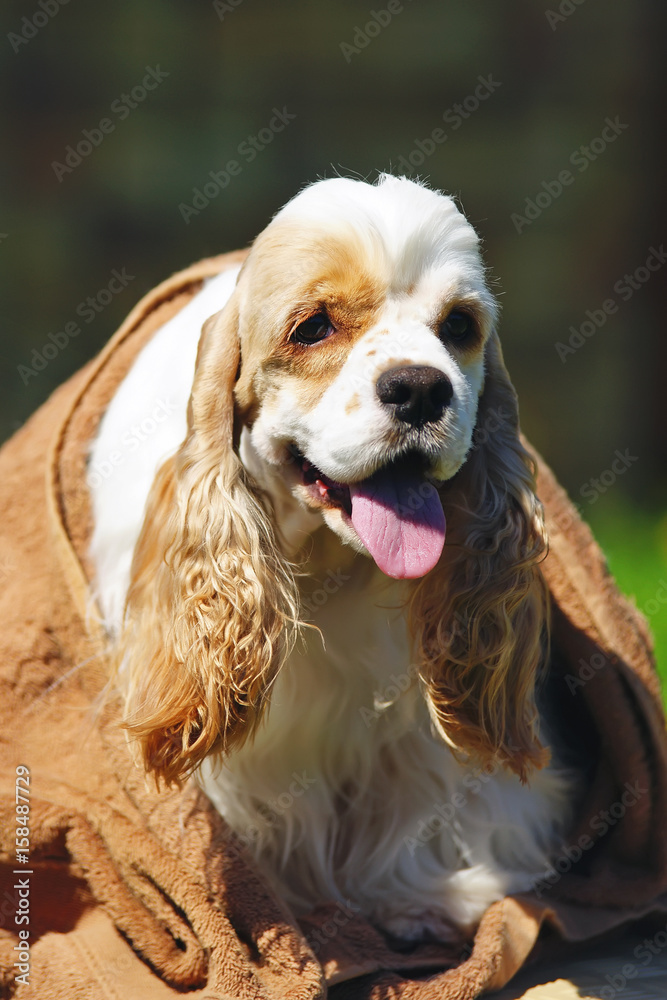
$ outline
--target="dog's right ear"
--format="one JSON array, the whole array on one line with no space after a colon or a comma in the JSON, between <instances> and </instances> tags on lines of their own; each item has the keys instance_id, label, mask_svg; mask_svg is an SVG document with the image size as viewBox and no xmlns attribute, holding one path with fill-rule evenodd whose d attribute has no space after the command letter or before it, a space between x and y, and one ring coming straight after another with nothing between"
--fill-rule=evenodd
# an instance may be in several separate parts
<instances>
[{"instance_id":1,"label":"dog's right ear","mask_svg":"<svg viewBox=\"0 0 667 1000\"><path fill-rule=\"evenodd\" d=\"M188 433L178 452L160 467L151 489L142 530L135 549L123 626L115 654L118 682L125 695L125 728L138 743L146 770L170 784L191 772L212 752L227 753L239 746L257 726L268 700L268 690L288 650L297 622L297 593L291 567L279 550L265 502L234 451L234 386L239 367L239 305L236 291L225 308L204 324L188 415Z\"/></svg>"},{"instance_id":2,"label":"dog's right ear","mask_svg":"<svg viewBox=\"0 0 667 1000\"><path fill-rule=\"evenodd\" d=\"M504 364L499 340L494 332L486 347L485 384L477 415L478 439L461 471L442 489L443 503L448 513L448 542L439 565L416 585L412 598L411 617L422 663L421 677L434 726L451 748L489 765L498 761L525 780L533 767L544 767L550 759L540 740L534 685L547 647L549 596L539 565L546 555L547 543L541 507L535 494L535 465L520 440L517 397Z\"/></svg>"}]
</instances>

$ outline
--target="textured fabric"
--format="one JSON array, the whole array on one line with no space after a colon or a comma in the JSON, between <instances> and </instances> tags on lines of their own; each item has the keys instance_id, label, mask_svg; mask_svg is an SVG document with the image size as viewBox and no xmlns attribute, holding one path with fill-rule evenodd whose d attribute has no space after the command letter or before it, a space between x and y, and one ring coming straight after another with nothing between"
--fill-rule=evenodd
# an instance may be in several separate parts
<instances>
[{"instance_id":1,"label":"textured fabric","mask_svg":"<svg viewBox=\"0 0 667 1000\"><path fill-rule=\"evenodd\" d=\"M196 264L148 294L99 357L62 386L0 452L0 556L2 628L0 639L0 957L5 995L13 996L19 929L29 929L30 973L15 991L16 998L164 998L182 994L212 998L315 1000L327 991L338 1000L466 998L503 986L528 958L547 953L555 943L585 941L645 915L667 913L667 748L658 686L644 620L617 591L593 538L541 459L538 492L545 505L551 542L543 570L553 599L553 641L550 692L566 738L584 750L590 763L590 781L564 855L534 893L497 902L485 913L475 937L464 949L432 944L397 950L358 914L333 906L319 908L300 924L263 881L246 852L195 785L158 793L133 765L120 727L117 701L107 689L103 638L88 592L91 515L84 467L90 442L115 389L150 336L199 289L202 279L240 260L243 254L231 254ZM16 768L20 764L30 773L30 863L16 862ZM20 901L16 884L29 886L29 912ZM21 905L31 923L15 924L15 912ZM613 822L600 821L607 809Z\"/></svg>"}]
</instances>

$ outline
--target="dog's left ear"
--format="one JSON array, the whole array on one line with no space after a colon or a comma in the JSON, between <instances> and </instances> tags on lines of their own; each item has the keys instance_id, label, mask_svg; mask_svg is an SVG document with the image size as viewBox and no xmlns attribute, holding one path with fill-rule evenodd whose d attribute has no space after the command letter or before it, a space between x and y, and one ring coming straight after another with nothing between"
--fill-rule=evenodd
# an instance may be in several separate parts
<instances>
[{"instance_id":1,"label":"dog's left ear","mask_svg":"<svg viewBox=\"0 0 667 1000\"><path fill-rule=\"evenodd\" d=\"M115 651L118 682L125 695L125 727L137 743L146 770L170 784L193 771L209 753L227 753L241 745L258 724L267 705L270 687L286 654L297 619L297 593L291 568L278 547L267 503L241 463L234 446L234 389L239 363L239 309L236 291L223 310L204 324L188 416L188 433L179 450L158 469L149 498L142 530L135 549L123 626Z\"/></svg>"},{"instance_id":2,"label":"dog's left ear","mask_svg":"<svg viewBox=\"0 0 667 1000\"><path fill-rule=\"evenodd\" d=\"M421 678L432 719L441 736L452 748L486 763L499 762L525 779L531 767L543 767L548 761L548 752L540 745L534 694L537 671L545 653L548 611L547 590L539 568L547 547L541 507L534 494L534 466L519 437L517 397L504 364L498 339L495 332L486 345L485 379L471 451L461 471L440 491L448 522L447 543L438 566L418 583L411 599L410 616L417 643Z\"/></svg>"}]
</instances>

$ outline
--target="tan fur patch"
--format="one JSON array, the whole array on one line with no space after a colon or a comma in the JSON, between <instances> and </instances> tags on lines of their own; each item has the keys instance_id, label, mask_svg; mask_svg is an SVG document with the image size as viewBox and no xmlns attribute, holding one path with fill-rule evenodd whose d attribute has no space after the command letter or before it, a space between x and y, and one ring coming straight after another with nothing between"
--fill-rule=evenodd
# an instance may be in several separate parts
<instances>
[{"instance_id":1,"label":"tan fur patch","mask_svg":"<svg viewBox=\"0 0 667 1000\"><path fill-rule=\"evenodd\" d=\"M305 411L314 407L341 370L354 343L372 327L385 300L388 287L388 265L379 249L375 252L352 231L323 233L321 226L310 229L303 225L278 221L259 237L252 249L242 279L243 290L240 314L241 375L235 391L242 412L251 413L254 402L270 395L271 391L288 384L300 408ZM324 340L312 345L300 345L291 336L297 325L319 312L326 312L335 331Z\"/></svg>"}]
</instances>

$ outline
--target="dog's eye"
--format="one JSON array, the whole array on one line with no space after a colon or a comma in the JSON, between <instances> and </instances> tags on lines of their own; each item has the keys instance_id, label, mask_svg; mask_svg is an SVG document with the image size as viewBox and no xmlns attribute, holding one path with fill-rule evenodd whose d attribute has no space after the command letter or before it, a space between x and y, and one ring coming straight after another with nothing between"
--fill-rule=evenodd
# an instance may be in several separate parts
<instances>
[{"instance_id":1,"label":"dog's eye","mask_svg":"<svg viewBox=\"0 0 667 1000\"><path fill-rule=\"evenodd\" d=\"M476 330L475 321L471 315L461 310L456 309L451 312L446 319L440 326L439 334L442 339L448 339L456 343L461 343L471 338L474 334Z\"/></svg>"},{"instance_id":2,"label":"dog's eye","mask_svg":"<svg viewBox=\"0 0 667 1000\"><path fill-rule=\"evenodd\" d=\"M334 330L329 319L325 313L317 313L297 326L292 335L292 339L297 343L305 345L311 345L323 340Z\"/></svg>"}]
</instances>

